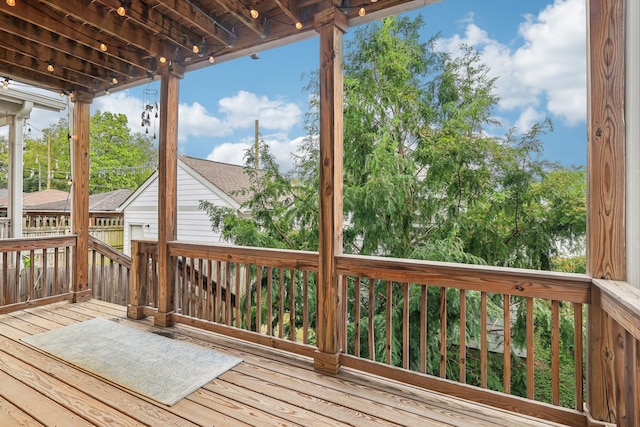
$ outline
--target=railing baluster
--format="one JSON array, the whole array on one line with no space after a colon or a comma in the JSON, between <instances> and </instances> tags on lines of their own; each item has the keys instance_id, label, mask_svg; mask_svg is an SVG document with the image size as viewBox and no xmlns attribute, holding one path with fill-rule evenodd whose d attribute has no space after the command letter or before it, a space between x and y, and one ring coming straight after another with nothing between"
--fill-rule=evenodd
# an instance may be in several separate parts
<instances>
[{"instance_id":1,"label":"railing baluster","mask_svg":"<svg viewBox=\"0 0 640 427\"><path fill-rule=\"evenodd\" d=\"M504 376L503 383L504 393L511 394L511 347L510 349L511 338L510 303L510 296L505 294L503 297L503 312L504 316L503 323L504 324L503 331L503 352Z\"/></svg>"},{"instance_id":2,"label":"railing baluster","mask_svg":"<svg viewBox=\"0 0 640 427\"><path fill-rule=\"evenodd\" d=\"M421 288L420 313L420 371L425 374L427 370L427 302L428 286L422 284Z\"/></svg>"},{"instance_id":3,"label":"railing baluster","mask_svg":"<svg viewBox=\"0 0 640 427\"><path fill-rule=\"evenodd\" d=\"M308 288L308 273L305 269L303 272L303 343L308 345L309 339L309 311Z\"/></svg>"},{"instance_id":4,"label":"railing baluster","mask_svg":"<svg viewBox=\"0 0 640 427\"><path fill-rule=\"evenodd\" d=\"M552 365L552 404L559 405L560 399L560 365L559 361L560 357L559 348L560 335L559 330L559 302L556 300L552 300L551 310L552 320L551 353Z\"/></svg>"},{"instance_id":5,"label":"railing baluster","mask_svg":"<svg viewBox=\"0 0 640 427\"><path fill-rule=\"evenodd\" d=\"M530 400L535 398L535 379L534 371L535 361L534 338L535 334L534 325L534 300L530 297L526 299L526 344L527 358L526 362L527 376L527 396Z\"/></svg>"},{"instance_id":6,"label":"railing baluster","mask_svg":"<svg viewBox=\"0 0 640 427\"><path fill-rule=\"evenodd\" d=\"M235 312L235 325L237 328L241 328L240 304L241 281L241 277L242 263L236 263L235 266L235 308L234 306Z\"/></svg>"},{"instance_id":7,"label":"railing baluster","mask_svg":"<svg viewBox=\"0 0 640 427\"><path fill-rule=\"evenodd\" d=\"M446 378L447 347L447 306L446 288L442 287L440 289L440 368L439 373L441 378Z\"/></svg>"},{"instance_id":8,"label":"railing baluster","mask_svg":"<svg viewBox=\"0 0 640 427\"><path fill-rule=\"evenodd\" d=\"M273 313L273 290L272 281L273 269L270 265L267 268L267 317L266 334L272 337L273 333L272 329Z\"/></svg>"},{"instance_id":9,"label":"railing baluster","mask_svg":"<svg viewBox=\"0 0 640 427\"><path fill-rule=\"evenodd\" d=\"M279 311L278 318L278 337L283 339L284 333L284 300L284 280L285 270L282 266L279 269L279 296L278 313Z\"/></svg>"},{"instance_id":10,"label":"railing baluster","mask_svg":"<svg viewBox=\"0 0 640 427\"><path fill-rule=\"evenodd\" d=\"M10 285L9 287L8 264L8 253L3 251L2 256L2 260L3 264L2 269L2 290L0 294L0 305L4 306L10 303L9 293Z\"/></svg>"},{"instance_id":11,"label":"railing baluster","mask_svg":"<svg viewBox=\"0 0 640 427\"><path fill-rule=\"evenodd\" d=\"M368 335L369 357L372 360L376 360L375 356L374 327L375 298L374 279L371 278L369 281L369 296L368 319Z\"/></svg>"},{"instance_id":12,"label":"railing baluster","mask_svg":"<svg viewBox=\"0 0 640 427\"><path fill-rule=\"evenodd\" d=\"M575 380L575 410L582 410L584 401L583 368L583 305L575 302L573 305L574 311L574 358Z\"/></svg>"},{"instance_id":13,"label":"railing baluster","mask_svg":"<svg viewBox=\"0 0 640 427\"><path fill-rule=\"evenodd\" d=\"M216 283L215 290L216 288L215 298L216 304L215 317L214 321L218 323L223 323L222 300L222 265L221 261L216 261L215 265L216 273Z\"/></svg>"},{"instance_id":14,"label":"railing baluster","mask_svg":"<svg viewBox=\"0 0 640 427\"><path fill-rule=\"evenodd\" d=\"M481 293L481 302L480 325L480 354L481 388L487 388L487 378L488 372L487 353L488 355L487 348L488 344L487 339L487 293L483 291Z\"/></svg>"},{"instance_id":15,"label":"railing baluster","mask_svg":"<svg viewBox=\"0 0 640 427\"><path fill-rule=\"evenodd\" d=\"M349 277L345 275L342 275L339 280L342 282L341 293L340 297L342 302L342 315L345 320L342 324L341 345L342 349L346 352L347 350L348 320L349 316L348 303L348 287Z\"/></svg>"},{"instance_id":16,"label":"railing baluster","mask_svg":"<svg viewBox=\"0 0 640 427\"><path fill-rule=\"evenodd\" d=\"M409 366L409 283L405 282L403 285L403 368L408 370Z\"/></svg>"},{"instance_id":17,"label":"railing baluster","mask_svg":"<svg viewBox=\"0 0 640 427\"><path fill-rule=\"evenodd\" d=\"M231 277L231 263L227 261L225 264L225 281L224 279L225 287L225 311L226 325L231 326L232 324L232 318L233 310L231 306L231 296L233 287Z\"/></svg>"},{"instance_id":18,"label":"railing baluster","mask_svg":"<svg viewBox=\"0 0 640 427\"><path fill-rule=\"evenodd\" d=\"M47 280L47 271L48 267L47 258L47 250L45 247L42 251L42 257L41 266L42 272L41 276L42 278L43 296L49 296L53 295L51 289Z\"/></svg>"},{"instance_id":19,"label":"railing baluster","mask_svg":"<svg viewBox=\"0 0 640 427\"><path fill-rule=\"evenodd\" d=\"M386 355L386 364L392 364L392 348L393 326L392 324L393 306L392 281L388 280L386 282L386 337L385 341L386 345L385 351Z\"/></svg>"},{"instance_id":20,"label":"railing baluster","mask_svg":"<svg viewBox=\"0 0 640 427\"><path fill-rule=\"evenodd\" d=\"M356 276L354 286L354 306L355 310L354 317L354 324L355 328L354 335L354 352L355 356L360 357L360 347L361 325L361 319L360 306L361 302L360 293L360 282L361 278L358 276Z\"/></svg>"},{"instance_id":21,"label":"railing baluster","mask_svg":"<svg viewBox=\"0 0 640 427\"><path fill-rule=\"evenodd\" d=\"M460 289L460 296L459 294L460 302L459 341L459 361L460 365L459 374L459 381L462 383L466 383L466 292L464 289Z\"/></svg>"},{"instance_id":22,"label":"railing baluster","mask_svg":"<svg viewBox=\"0 0 640 427\"><path fill-rule=\"evenodd\" d=\"M29 300L33 300L40 297L36 294L35 269L35 259L34 250L29 250L29 271L30 275L29 282Z\"/></svg>"},{"instance_id":23,"label":"railing baluster","mask_svg":"<svg viewBox=\"0 0 640 427\"><path fill-rule=\"evenodd\" d=\"M292 268L290 278L290 303L289 317L290 323L289 327L290 329L289 338L293 341L297 341L296 320L296 302L295 295L296 297L295 287L297 275L297 271Z\"/></svg>"},{"instance_id":24,"label":"railing baluster","mask_svg":"<svg viewBox=\"0 0 640 427\"><path fill-rule=\"evenodd\" d=\"M251 270L251 264L247 264L245 272L245 307L246 329L251 331ZM256 277L257 275L257 267L256 265Z\"/></svg>"},{"instance_id":25,"label":"railing baluster","mask_svg":"<svg viewBox=\"0 0 640 427\"><path fill-rule=\"evenodd\" d=\"M254 332L262 333L261 328L261 315L262 285L262 267L257 265L256 284L256 331Z\"/></svg>"}]
</instances>

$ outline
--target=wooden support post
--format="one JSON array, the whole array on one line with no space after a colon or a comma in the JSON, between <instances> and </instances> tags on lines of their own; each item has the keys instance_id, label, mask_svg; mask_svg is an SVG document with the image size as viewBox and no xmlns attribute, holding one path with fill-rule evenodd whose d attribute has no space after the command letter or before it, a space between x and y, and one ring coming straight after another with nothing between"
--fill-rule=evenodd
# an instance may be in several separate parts
<instances>
[{"instance_id":1,"label":"wooden support post","mask_svg":"<svg viewBox=\"0 0 640 427\"><path fill-rule=\"evenodd\" d=\"M71 212L72 232L77 235L77 242L73 249L72 296L72 302L84 301L91 298L91 291L88 284L89 274L88 254L89 250L89 154L90 105L93 100L93 95L85 92L74 92L73 123L73 129L71 137L72 173L72 205Z\"/></svg>"},{"instance_id":2,"label":"wooden support post","mask_svg":"<svg viewBox=\"0 0 640 427\"><path fill-rule=\"evenodd\" d=\"M314 360L314 365L317 370L330 373L337 373L340 368L339 357L341 350L341 321L340 280L336 273L335 255L342 253L343 185L343 35L347 30L347 18L338 8L330 8L315 15L315 28L320 37L320 175L319 220L320 224L319 237L319 263L317 307L317 350Z\"/></svg>"},{"instance_id":3,"label":"wooden support post","mask_svg":"<svg viewBox=\"0 0 640 427\"><path fill-rule=\"evenodd\" d=\"M142 253L139 241L133 241L131 244L132 263L131 267L130 288L130 303L127 308L127 317L137 320L144 318L144 308L148 303L148 258L146 253Z\"/></svg>"},{"instance_id":4,"label":"wooden support post","mask_svg":"<svg viewBox=\"0 0 640 427\"><path fill-rule=\"evenodd\" d=\"M167 242L177 238L177 149L178 127L179 90L180 80L184 74L184 68L177 64L168 64L160 71L161 77L160 118L158 172L158 309L154 317L154 323L159 326L171 326L173 322L171 316L175 308L175 263L169 258Z\"/></svg>"},{"instance_id":5,"label":"wooden support post","mask_svg":"<svg viewBox=\"0 0 640 427\"><path fill-rule=\"evenodd\" d=\"M625 61L624 22L625 2L634 0L588 0L588 77L589 81L588 108L588 153L587 270L591 277L624 281L626 277L625 230L625 104L624 79ZM595 420L616 423L617 417L616 388L620 386L615 380L615 367L612 330L612 319L602 310L600 292L593 285L592 300L588 308L587 383L587 408L589 417Z\"/></svg>"}]
</instances>

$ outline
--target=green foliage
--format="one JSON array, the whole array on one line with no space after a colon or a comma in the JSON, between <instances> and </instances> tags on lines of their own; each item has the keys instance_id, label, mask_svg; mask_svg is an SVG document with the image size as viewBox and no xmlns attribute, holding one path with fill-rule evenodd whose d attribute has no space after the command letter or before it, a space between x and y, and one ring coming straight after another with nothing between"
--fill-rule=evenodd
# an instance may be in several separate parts
<instances>
[{"instance_id":1,"label":"green foliage","mask_svg":"<svg viewBox=\"0 0 640 427\"><path fill-rule=\"evenodd\" d=\"M155 170L157 161L157 151L153 145L151 139L140 133L132 134L127 124L127 119L125 115L97 111L90 119L90 146L91 150L90 191L96 193L126 188L134 190Z\"/></svg>"},{"instance_id":2,"label":"green foliage","mask_svg":"<svg viewBox=\"0 0 640 427\"><path fill-rule=\"evenodd\" d=\"M157 150L149 138L139 133L132 133L127 125L127 119L124 114L102 113L98 111L90 118L90 172L89 185L91 193L97 193L126 188L134 190L155 170L157 162ZM25 147L23 157L24 161L23 176L24 183L23 192L34 192L50 188L68 191L72 178L71 172L70 131L66 119L61 119L55 124L42 130L28 126L24 141ZM8 154L6 138L0 136L0 168L4 173L0 173L0 186L7 187Z\"/></svg>"}]
</instances>

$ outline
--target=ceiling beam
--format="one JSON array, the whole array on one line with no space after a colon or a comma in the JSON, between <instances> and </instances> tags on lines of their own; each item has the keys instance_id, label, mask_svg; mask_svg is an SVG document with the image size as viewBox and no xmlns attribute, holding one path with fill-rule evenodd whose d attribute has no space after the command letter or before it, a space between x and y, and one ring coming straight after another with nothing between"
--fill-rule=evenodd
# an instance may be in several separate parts
<instances>
[{"instance_id":1,"label":"ceiling beam","mask_svg":"<svg viewBox=\"0 0 640 427\"><path fill-rule=\"evenodd\" d=\"M216 40L216 44L220 44L225 47L235 45L236 37L232 31L224 27L191 2L187 0L155 0L155 3L171 11L173 15L178 17L208 36Z\"/></svg>"},{"instance_id":2,"label":"ceiling beam","mask_svg":"<svg viewBox=\"0 0 640 427\"><path fill-rule=\"evenodd\" d=\"M250 14L250 9L241 2L237 0L215 0L223 9L232 15L259 36L263 38L267 36L266 30L264 26L262 18L254 19Z\"/></svg>"},{"instance_id":3,"label":"ceiling beam","mask_svg":"<svg viewBox=\"0 0 640 427\"><path fill-rule=\"evenodd\" d=\"M95 92L95 79L91 80L82 77L72 73L65 69L51 73L44 68L35 68L28 66L19 65L11 59L6 60L0 57L0 68L9 75L20 76L20 80L37 87L42 87L55 90L74 91L81 89L90 92Z\"/></svg>"}]
</instances>

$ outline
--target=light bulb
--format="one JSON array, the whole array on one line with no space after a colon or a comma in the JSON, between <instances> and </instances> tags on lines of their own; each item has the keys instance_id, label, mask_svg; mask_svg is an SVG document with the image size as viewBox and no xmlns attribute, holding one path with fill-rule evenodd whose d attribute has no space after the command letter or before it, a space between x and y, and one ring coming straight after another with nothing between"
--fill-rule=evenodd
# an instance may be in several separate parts
<instances>
[{"instance_id":1,"label":"light bulb","mask_svg":"<svg viewBox=\"0 0 640 427\"><path fill-rule=\"evenodd\" d=\"M295 28L298 30L302 29L303 26L301 22L299 21L298 20L295 24Z\"/></svg>"},{"instance_id":2,"label":"light bulb","mask_svg":"<svg viewBox=\"0 0 640 427\"><path fill-rule=\"evenodd\" d=\"M12 6L12 7L16 5L15 0L6 0L7 5Z\"/></svg>"},{"instance_id":3,"label":"light bulb","mask_svg":"<svg viewBox=\"0 0 640 427\"><path fill-rule=\"evenodd\" d=\"M209 63L213 64L215 61L215 59L212 54L208 59Z\"/></svg>"},{"instance_id":4,"label":"light bulb","mask_svg":"<svg viewBox=\"0 0 640 427\"><path fill-rule=\"evenodd\" d=\"M6 78L5 79L3 82L3 87L4 89L8 89L9 84L9 80L10 79Z\"/></svg>"},{"instance_id":5,"label":"light bulb","mask_svg":"<svg viewBox=\"0 0 640 427\"><path fill-rule=\"evenodd\" d=\"M108 48L105 43L100 42L99 48L102 52L106 52L108 49Z\"/></svg>"},{"instance_id":6,"label":"light bulb","mask_svg":"<svg viewBox=\"0 0 640 427\"><path fill-rule=\"evenodd\" d=\"M364 7L361 7L359 10L358 15L361 17L365 16L366 12Z\"/></svg>"},{"instance_id":7,"label":"light bulb","mask_svg":"<svg viewBox=\"0 0 640 427\"><path fill-rule=\"evenodd\" d=\"M250 13L252 17L252 18L257 19L259 17L259 13L256 9L252 8L250 11Z\"/></svg>"},{"instance_id":8,"label":"light bulb","mask_svg":"<svg viewBox=\"0 0 640 427\"><path fill-rule=\"evenodd\" d=\"M112 83L115 85L118 83L118 79L114 76L112 79Z\"/></svg>"},{"instance_id":9,"label":"light bulb","mask_svg":"<svg viewBox=\"0 0 640 427\"><path fill-rule=\"evenodd\" d=\"M47 66L47 71L52 72L54 71L54 67L53 64L49 63Z\"/></svg>"},{"instance_id":10,"label":"light bulb","mask_svg":"<svg viewBox=\"0 0 640 427\"><path fill-rule=\"evenodd\" d=\"M121 5L121 6L117 8L117 14L120 16L124 17L126 15L126 11L125 7Z\"/></svg>"},{"instance_id":11,"label":"light bulb","mask_svg":"<svg viewBox=\"0 0 640 427\"><path fill-rule=\"evenodd\" d=\"M198 54L200 50L198 46L195 44L194 44L192 49L193 53Z\"/></svg>"},{"instance_id":12,"label":"light bulb","mask_svg":"<svg viewBox=\"0 0 640 427\"><path fill-rule=\"evenodd\" d=\"M167 59L165 58L167 57L161 56L159 59L161 63L166 63Z\"/></svg>"}]
</instances>

